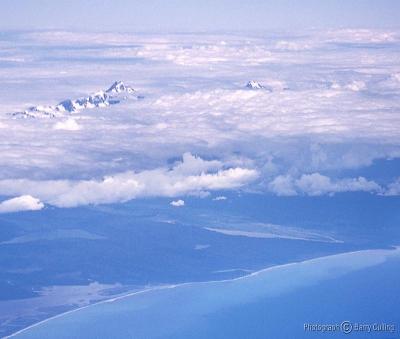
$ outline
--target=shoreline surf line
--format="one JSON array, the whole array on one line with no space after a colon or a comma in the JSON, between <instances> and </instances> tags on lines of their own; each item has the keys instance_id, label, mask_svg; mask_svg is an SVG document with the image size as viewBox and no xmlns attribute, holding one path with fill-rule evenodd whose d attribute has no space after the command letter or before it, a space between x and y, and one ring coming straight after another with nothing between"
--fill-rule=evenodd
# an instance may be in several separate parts
<instances>
[{"instance_id":1,"label":"shoreline surf line","mask_svg":"<svg viewBox=\"0 0 400 339\"><path fill-rule=\"evenodd\" d=\"M35 323L13 333L2 338L4 339L13 338L20 334L54 319L60 318L67 315L93 306L109 303L135 296L136 295L142 294L158 290L164 290L197 284L208 284L230 282L246 279L269 271L273 271L288 267L310 263L321 261L328 259L337 258L360 254L371 254L377 252L384 252L388 256L400 254L400 245L398 246L393 246L389 249L372 249L353 251L340 253L296 262L292 262L280 265L271 266L242 276L230 279L190 282L156 286L137 291L132 292L112 298L100 301L58 314Z\"/></svg>"}]
</instances>

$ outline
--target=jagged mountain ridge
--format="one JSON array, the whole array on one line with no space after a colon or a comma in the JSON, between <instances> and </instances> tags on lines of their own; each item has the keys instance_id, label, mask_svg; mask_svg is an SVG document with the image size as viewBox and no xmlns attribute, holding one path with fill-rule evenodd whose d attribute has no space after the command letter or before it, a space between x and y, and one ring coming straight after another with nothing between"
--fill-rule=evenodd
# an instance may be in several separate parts
<instances>
[{"instance_id":1,"label":"jagged mountain ridge","mask_svg":"<svg viewBox=\"0 0 400 339\"><path fill-rule=\"evenodd\" d=\"M249 81L246 85L246 88L253 89L263 89L264 87L264 86L260 84L260 83L253 80Z\"/></svg>"},{"instance_id":2,"label":"jagged mountain ridge","mask_svg":"<svg viewBox=\"0 0 400 339\"><path fill-rule=\"evenodd\" d=\"M82 110L99 107L105 107L116 104L131 97L138 99L143 97L133 95L136 91L131 87L127 86L121 81L116 81L106 90L97 92L86 97L73 100L69 99L62 101L54 106L44 106L40 105L31 107L22 112L17 112L10 114L16 118L50 118L61 117L66 114L77 113Z\"/></svg>"},{"instance_id":3,"label":"jagged mountain ridge","mask_svg":"<svg viewBox=\"0 0 400 339\"><path fill-rule=\"evenodd\" d=\"M252 80L250 81L248 81L245 87L248 89L253 90L262 90L270 92L274 91L272 90L274 89L270 86L264 85L256 81ZM286 87L285 89L287 89Z\"/></svg>"}]
</instances>

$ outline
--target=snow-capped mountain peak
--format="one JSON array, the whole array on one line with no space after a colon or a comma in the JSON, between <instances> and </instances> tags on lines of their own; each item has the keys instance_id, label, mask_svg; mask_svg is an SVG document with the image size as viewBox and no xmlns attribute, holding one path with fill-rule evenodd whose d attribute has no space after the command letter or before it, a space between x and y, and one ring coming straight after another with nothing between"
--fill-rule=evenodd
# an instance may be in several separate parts
<instances>
[{"instance_id":1,"label":"snow-capped mountain peak","mask_svg":"<svg viewBox=\"0 0 400 339\"><path fill-rule=\"evenodd\" d=\"M130 93L134 92L134 89L128 86L124 86L126 85L121 81L115 81L110 88L106 90L106 93L118 93L125 92Z\"/></svg>"},{"instance_id":2,"label":"snow-capped mountain peak","mask_svg":"<svg viewBox=\"0 0 400 339\"><path fill-rule=\"evenodd\" d=\"M247 88L252 89L261 89L265 87L258 82L252 80L250 81L246 84L246 86Z\"/></svg>"},{"instance_id":3,"label":"snow-capped mountain peak","mask_svg":"<svg viewBox=\"0 0 400 339\"><path fill-rule=\"evenodd\" d=\"M50 118L63 116L67 113L76 113L82 110L98 107L105 107L119 103L124 100L131 98L130 94L136 91L131 87L127 86L121 81L115 81L110 88L105 91L99 91L86 97L72 100L73 99L68 99L61 102L54 106L44 106L40 105L31 107L23 112L18 112L12 113L12 117L35 118ZM137 96L136 99L143 98L142 96Z\"/></svg>"}]
</instances>

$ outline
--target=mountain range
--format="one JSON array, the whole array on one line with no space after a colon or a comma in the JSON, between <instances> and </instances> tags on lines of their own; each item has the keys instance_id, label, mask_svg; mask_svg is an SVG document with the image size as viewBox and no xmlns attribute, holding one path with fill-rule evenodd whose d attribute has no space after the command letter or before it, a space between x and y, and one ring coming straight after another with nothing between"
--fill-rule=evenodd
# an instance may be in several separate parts
<instances>
[{"instance_id":1,"label":"mountain range","mask_svg":"<svg viewBox=\"0 0 400 339\"><path fill-rule=\"evenodd\" d=\"M140 99L144 97L135 95L135 90L131 87L127 86L121 81L116 81L106 90L97 92L86 97L73 100L69 99L62 101L56 105L44 106L43 105L33 106L22 112L17 112L10 114L16 118L50 118L61 117L67 114L72 114L77 113L82 110L100 107L105 107L117 104L124 100L131 98Z\"/></svg>"}]
</instances>

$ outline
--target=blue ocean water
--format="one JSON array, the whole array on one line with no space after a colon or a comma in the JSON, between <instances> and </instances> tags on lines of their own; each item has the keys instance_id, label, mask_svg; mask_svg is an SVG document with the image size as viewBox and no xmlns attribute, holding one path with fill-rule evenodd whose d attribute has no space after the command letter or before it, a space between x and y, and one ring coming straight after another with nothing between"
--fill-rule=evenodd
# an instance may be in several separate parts
<instances>
[{"instance_id":1,"label":"blue ocean water","mask_svg":"<svg viewBox=\"0 0 400 339\"><path fill-rule=\"evenodd\" d=\"M395 338L398 334L399 314L394 312L400 300L396 279L400 261L399 249L387 250L364 251L326 257L297 264L285 265L267 270L242 278L218 282L184 284L168 288L157 289L85 308L45 322L18 334L16 338L221 338L304 338L345 337L349 335L339 328L334 331L327 332L305 330L306 324L335 325L347 321L353 325L353 331L350 337L359 338ZM372 325L370 332L360 330L357 324Z\"/></svg>"}]
</instances>

